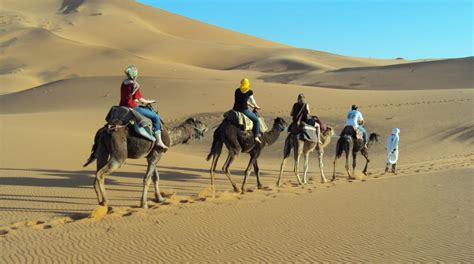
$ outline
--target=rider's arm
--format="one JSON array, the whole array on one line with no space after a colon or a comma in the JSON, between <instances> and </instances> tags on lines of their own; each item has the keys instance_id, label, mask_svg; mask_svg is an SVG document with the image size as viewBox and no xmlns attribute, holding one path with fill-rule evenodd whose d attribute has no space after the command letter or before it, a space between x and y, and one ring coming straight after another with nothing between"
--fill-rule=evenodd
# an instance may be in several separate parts
<instances>
[{"instance_id":1,"label":"rider's arm","mask_svg":"<svg viewBox=\"0 0 474 264\"><path fill-rule=\"evenodd\" d=\"M308 104L306 104L307 112L308 116L310 113L310 108Z\"/></svg>"},{"instance_id":2,"label":"rider's arm","mask_svg":"<svg viewBox=\"0 0 474 264\"><path fill-rule=\"evenodd\" d=\"M137 89L133 95L132 95L135 102L145 104L150 104L155 102L155 100L148 100L143 98L139 89Z\"/></svg>"},{"instance_id":3,"label":"rider's arm","mask_svg":"<svg viewBox=\"0 0 474 264\"><path fill-rule=\"evenodd\" d=\"M141 98L136 99L134 100L143 104L148 104L155 103L155 100L148 100L141 97Z\"/></svg>"},{"instance_id":4,"label":"rider's arm","mask_svg":"<svg viewBox=\"0 0 474 264\"><path fill-rule=\"evenodd\" d=\"M359 111L358 124L363 125L364 124L364 120L362 115Z\"/></svg>"},{"instance_id":5,"label":"rider's arm","mask_svg":"<svg viewBox=\"0 0 474 264\"><path fill-rule=\"evenodd\" d=\"M257 104L255 99L253 95L252 94L249 98L249 103L248 101L249 106L254 107L252 108L260 109L260 108Z\"/></svg>"}]
</instances>

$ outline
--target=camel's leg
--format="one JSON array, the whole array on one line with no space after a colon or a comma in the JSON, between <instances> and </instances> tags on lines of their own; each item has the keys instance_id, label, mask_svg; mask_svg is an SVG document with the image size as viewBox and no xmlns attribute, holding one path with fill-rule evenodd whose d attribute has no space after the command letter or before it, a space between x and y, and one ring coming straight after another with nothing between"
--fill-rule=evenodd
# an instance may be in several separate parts
<instances>
[{"instance_id":1,"label":"camel's leg","mask_svg":"<svg viewBox=\"0 0 474 264\"><path fill-rule=\"evenodd\" d=\"M346 161L345 166L346 171L350 180L352 177L349 171L349 151L346 151L345 154Z\"/></svg>"},{"instance_id":2,"label":"camel's leg","mask_svg":"<svg viewBox=\"0 0 474 264\"><path fill-rule=\"evenodd\" d=\"M260 175L258 163L258 160L256 159L253 165L254 167L254 171L256 175L257 183L257 187L258 189L262 189L263 186L262 185L260 181Z\"/></svg>"},{"instance_id":3,"label":"camel's leg","mask_svg":"<svg viewBox=\"0 0 474 264\"><path fill-rule=\"evenodd\" d=\"M324 167L323 160L324 152L323 150L319 150L318 152L319 168L320 168L321 180L322 183L326 183L327 181L327 180L324 174Z\"/></svg>"},{"instance_id":4,"label":"camel's leg","mask_svg":"<svg viewBox=\"0 0 474 264\"><path fill-rule=\"evenodd\" d=\"M245 171L245 173L241 189L241 193L244 194L246 191L245 186L247 179L251 172L252 165L255 163L256 159L256 155L255 153L251 153L251 157L248 165Z\"/></svg>"},{"instance_id":5,"label":"camel's leg","mask_svg":"<svg viewBox=\"0 0 474 264\"><path fill-rule=\"evenodd\" d=\"M237 186L233 181L231 177L230 166L234 160L236 155L234 152L230 151L229 150L229 155L230 155L229 159L227 163L227 165L224 170L226 175L231 183L233 187L234 191L235 192L239 192L239 190Z\"/></svg>"},{"instance_id":6,"label":"camel's leg","mask_svg":"<svg viewBox=\"0 0 474 264\"><path fill-rule=\"evenodd\" d=\"M306 184L307 184L307 174L309 167L309 157L310 153L309 151L305 153L304 154L304 168L303 183Z\"/></svg>"},{"instance_id":7,"label":"camel's leg","mask_svg":"<svg viewBox=\"0 0 474 264\"><path fill-rule=\"evenodd\" d=\"M219 158L221 153L220 152L214 155L213 154L212 161L210 170L211 182L211 187L213 194L213 198L215 195L215 187L214 182L216 169Z\"/></svg>"},{"instance_id":8,"label":"camel's leg","mask_svg":"<svg viewBox=\"0 0 474 264\"><path fill-rule=\"evenodd\" d=\"M289 157L291 152L291 148L292 144L291 135L290 135L286 137L283 153L283 159L281 163L279 176L277 182L277 186L280 187L281 185L281 180L285 165Z\"/></svg>"},{"instance_id":9,"label":"camel's leg","mask_svg":"<svg viewBox=\"0 0 474 264\"><path fill-rule=\"evenodd\" d=\"M108 200L106 194L104 181L106 176L108 175L119 168L124 163L119 161L114 158L111 158L104 167L97 171L96 176L98 186L103 199L100 203L100 205L107 206L108 202Z\"/></svg>"},{"instance_id":10,"label":"camel's leg","mask_svg":"<svg viewBox=\"0 0 474 264\"><path fill-rule=\"evenodd\" d=\"M158 170L156 166L155 164L155 167L154 172L152 178L154 184L155 196L155 202L160 203L165 201L166 199L162 197L159 187L159 182L160 178Z\"/></svg>"},{"instance_id":11,"label":"camel's leg","mask_svg":"<svg viewBox=\"0 0 474 264\"><path fill-rule=\"evenodd\" d=\"M151 177L155 170L155 164L149 159L148 158L148 163L147 170L145 176L143 180L143 190L142 194L141 205L140 207L146 209L148 208L147 201L148 191L149 185L151 181Z\"/></svg>"},{"instance_id":12,"label":"camel's leg","mask_svg":"<svg viewBox=\"0 0 474 264\"><path fill-rule=\"evenodd\" d=\"M369 157L368 156L368 152L366 148L364 148L361 152L363 156L366 160L366 163L363 171L364 175L367 175L368 165L370 161Z\"/></svg>"},{"instance_id":13,"label":"camel's leg","mask_svg":"<svg viewBox=\"0 0 474 264\"><path fill-rule=\"evenodd\" d=\"M299 185L302 185L303 183L299 175L299 163L302 152L302 147L303 149L301 142L298 140L295 145L296 146L294 152L295 163L294 166L294 172L297 179Z\"/></svg>"},{"instance_id":14,"label":"camel's leg","mask_svg":"<svg viewBox=\"0 0 474 264\"><path fill-rule=\"evenodd\" d=\"M332 181L335 181L336 179L336 168L337 158L336 156L333 162L333 174Z\"/></svg>"},{"instance_id":15,"label":"camel's leg","mask_svg":"<svg viewBox=\"0 0 474 264\"><path fill-rule=\"evenodd\" d=\"M357 159L357 152L352 152L352 175L354 178L355 174L355 171Z\"/></svg>"},{"instance_id":16,"label":"camel's leg","mask_svg":"<svg viewBox=\"0 0 474 264\"><path fill-rule=\"evenodd\" d=\"M96 164L97 162L96 176L94 180L94 185L93 183L94 188L98 201L99 205L103 203L103 197L102 197L99 185L97 174L98 171L105 167L108 161L108 154L105 149L101 146L99 145L97 152L97 159Z\"/></svg>"},{"instance_id":17,"label":"camel's leg","mask_svg":"<svg viewBox=\"0 0 474 264\"><path fill-rule=\"evenodd\" d=\"M277 186L280 187L281 185L281 180L284 169L286 163L288 158L284 158L281 163L279 176L277 182Z\"/></svg>"},{"instance_id":18,"label":"camel's leg","mask_svg":"<svg viewBox=\"0 0 474 264\"><path fill-rule=\"evenodd\" d=\"M226 167L230 159L231 154L229 153L231 152L229 152L225 162L224 163L222 167L222 171L225 171L225 167Z\"/></svg>"}]
</instances>

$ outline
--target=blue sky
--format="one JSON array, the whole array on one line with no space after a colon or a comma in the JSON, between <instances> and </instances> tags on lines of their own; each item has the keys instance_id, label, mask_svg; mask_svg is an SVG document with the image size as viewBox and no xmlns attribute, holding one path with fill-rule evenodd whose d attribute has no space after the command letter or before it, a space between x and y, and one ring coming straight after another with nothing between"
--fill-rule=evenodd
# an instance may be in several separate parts
<instances>
[{"instance_id":1,"label":"blue sky","mask_svg":"<svg viewBox=\"0 0 474 264\"><path fill-rule=\"evenodd\" d=\"M170 12L193 18L204 22L258 37L298 47L324 51L345 55L378 58L391 58L402 57L407 59L428 58L447 58L473 56L473 22L474 0L322 0L153 0L139 0L139 2L164 9Z\"/></svg>"}]
</instances>

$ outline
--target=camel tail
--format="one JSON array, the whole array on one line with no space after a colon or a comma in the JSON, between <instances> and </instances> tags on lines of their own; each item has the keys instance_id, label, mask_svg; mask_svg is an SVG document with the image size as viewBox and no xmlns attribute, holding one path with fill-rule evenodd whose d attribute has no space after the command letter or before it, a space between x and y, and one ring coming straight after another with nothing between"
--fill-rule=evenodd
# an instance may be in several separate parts
<instances>
[{"instance_id":1,"label":"camel tail","mask_svg":"<svg viewBox=\"0 0 474 264\"><path fill-rule=\"evenodd\" d=\"M94 143L92 147L91 153L88 159L84 165L83 166L83 167L87 167L90 164L94 162L97 158L97 150L101 134L105 128L104 126L103 128L99 129L96 134L94 139Z\"/></svg>"},{"instance_id":2,"label":"camel tail","mask_svg":"<svg viewBox=\"0 0 474 264\"><path fill-rule=\"evenodd\" d=\"M336 159L340 158L342 156L343 152L349 152L350 148L350 140L351 140L349 136L342 136L338 139L336 147Z\"/></svg>"},{"instance_id":3,"label":"camel tail","mask_svg":"<svg viewBox=\"0 0 474 264\"><path fill-rule=\"evenodd\" d=\"M210 152L206 158L206 161L208 161L214 156L218 154L222 151L223 143L221 139L220 141L220 131L221 125L219 125L215 130L213 136L213 140Z\"/></svg>"}]
</instances>

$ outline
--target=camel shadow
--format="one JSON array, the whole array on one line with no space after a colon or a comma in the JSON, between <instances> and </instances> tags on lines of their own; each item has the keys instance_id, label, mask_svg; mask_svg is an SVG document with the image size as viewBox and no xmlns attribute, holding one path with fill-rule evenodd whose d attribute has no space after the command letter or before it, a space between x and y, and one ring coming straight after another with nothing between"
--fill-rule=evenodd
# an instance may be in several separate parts
<instances>
[{"instance_id":1,"label":"camel shadow","mask_svg":"<svg viewBox=\"0 0 474 264\"><path fill-rule=\"evenodd\" d=\"M0 168L0 178L2 181L0 185L17 186L46 187L86 188L91 188L94 180L95 171L89 170L77 170L73 171L49 169L31 169L9 168ZM196 174L186 173L182 172L183 168L176 168L170 167L170 169L160 170L160 180L169 180L185 182L201 177ZM145 172L145 168L140 172L123 172L117 171L112 173L111 176L125 178L130 178L143 179ZM115 179L106 178L106 185L119 186L141 186L141 181L135 184L125 183ZM13 176L5 175L7 170L15 173L22 172L26 174L36 173L47 177Z\"/></svg>"},{"instance_id":2,"label":"camel shadow","mask_svg":"<svg viewBox=\"0 0 474 264\"><path fill-rule=\"evenodd\" d=\"M63 14L67 14L75 12L77 12L77 8L81 6L84 2L86 0L63 0L63 2L59 10L60 13Z\"/></svg>"}]
</instances>

